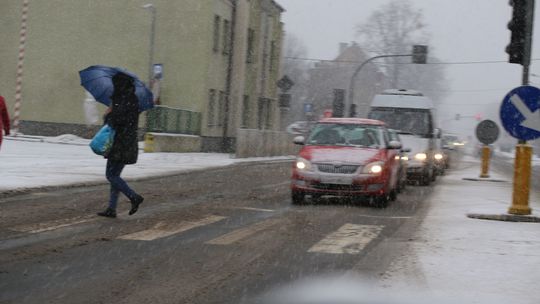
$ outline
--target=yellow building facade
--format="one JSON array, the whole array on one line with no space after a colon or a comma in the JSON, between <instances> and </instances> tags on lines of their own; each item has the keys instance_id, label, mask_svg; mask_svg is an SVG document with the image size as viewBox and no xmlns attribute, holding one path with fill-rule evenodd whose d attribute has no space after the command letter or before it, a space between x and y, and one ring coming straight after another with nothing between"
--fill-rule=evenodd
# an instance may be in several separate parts
<instances>
[{"instance_id":1,"label":"yellow building facade","mask_svg":"<svg viewBox=\"0 0 540 304\"><path fill-rule=\"evenodd\" d=\"M204 150L218 150L219 143L226 139L233 144L237 128L276 129L279 125L279 111L276 85L281 47L282 27L280 19L283 10L274 0L184 0L180 1L152 0L151 4L155 9L155 33L153 63L163 65L163 78L160 82L160 102L164 107L200 113L200 127L196 134L204 138ZM149 62L152 11L142 8L149 0L55 0L41 1L29 0L27 30L22 77L21 132L29 134L57 135L65 132L88 136L101 121L90 117L85 91L80 85L78 71L95 64L123 67L136 74L146 83L149 78ZM2 61L0 77L0 94L6 98L10 111L14 108L23 0L5 0L0 2L0 57ZM94 103L94 112L101 113L106 107ZM142 118L141 127L146 123Z\"/></svg>"}]
</instances>

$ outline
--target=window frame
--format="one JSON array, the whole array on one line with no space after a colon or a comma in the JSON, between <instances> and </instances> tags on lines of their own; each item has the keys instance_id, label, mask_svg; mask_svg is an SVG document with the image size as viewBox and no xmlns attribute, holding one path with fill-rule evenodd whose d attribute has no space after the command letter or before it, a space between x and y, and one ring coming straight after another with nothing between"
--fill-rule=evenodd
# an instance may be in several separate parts
<instances>
[{"instance_id":1,"label":"window frame","mask_svg":"<svg viewBox=\"0 0 540 304\"><path fill-rule=\"evenodd\" d=\"M223 29L222 54L225 55L229 55L231 51L231 33L232 35L231 27L231 23L228 19L223 19Z\"/></svg>"},{"instance_id":2,"label":"window frame","mask_svg":"<svg viewBox=\"0 0 540 304\"><path fill-rule=\"evenodd\" d=\"M247 41L246 61L246 63L250 64L254 62L255 60L255 44L256 34L254 29L250 28L248 28Z\"/></svg>"},{"instance_id":3,"label":"window frame","mask_svg":"<svg viewBox=\"0 0 540 304\"><path fill-rule=\"evenodd\" d=\"M215 124L215 108L216 90L214 89L209 89L208 101L207 122L207 126L211 127L216 125Z\"/></svg>"},{"instance_id":4,"label":"window frame","mask_svg":"<svg viewBox=\"0 0 540 304\"><path fill-rule=\"evenodd\" d=\"M242 106L242 114L241 127L244 128L248 128L249 126L250 106L250 99L249 95L243 95Z\"/></svg>"},{"instance_id":5,"label":"window frame","mask_svg":"<svg viewBox=\"0 0 540 304\"><path fill-rule=\"evenodd\" d=\"M220 41L220 34L221 22L221 18L218 14L214 15L214 19L213 30L214 30L213 35L213 45L212 49L214 53L217 53L219 51Z\"/></svg>"}]
</instances>

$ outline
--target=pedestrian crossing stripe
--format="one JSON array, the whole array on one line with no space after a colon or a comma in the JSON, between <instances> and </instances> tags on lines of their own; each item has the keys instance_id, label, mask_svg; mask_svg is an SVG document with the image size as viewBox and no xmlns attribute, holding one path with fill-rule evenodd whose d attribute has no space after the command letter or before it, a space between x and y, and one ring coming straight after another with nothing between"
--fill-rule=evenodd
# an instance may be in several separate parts
<instances>
[{"instance_id":1,"label":"pedestrian crossing stripe","mask_svg":"<svg viewBox=\"0 0 540 304\"><path fill-rule=\"evenodd\" d=\"M33 234L55 230L79 224L90 222L95 220L95 216L83 216L79 217L55 220L38 223L32 224L20 225L8 228L13 231L29 233Z\"/></svg>"},{"instance_id":2,"label":"pedestrian crossing stripe","mask_svg":"<svg viewBox=\"0 0 540 304\"><path fill-rule=\"evenodd\" d=\"M246 207L237 207L239 208L234 208L237 209L252 211L269 212L275 212L275 210L269 209L260 208Z\"/></svg>"},{"instance_id":3,"label":"pedestrian crossing stripe","mask_svg":"<svg viewBox=\"0 0 540 304\"><path fill-rule=\"evenodd\" d=\"M131 240L146 241L150 241L166 237L190 230L199 227L211 224L222 220L227 217L222 216L218 216L212 215L197 221L189 221L181 222L175 225L162 222L157 223L153 228L145 230L140 231L133 233L120 236L118 239Z\"/></svg>"},{"instance_id":4,"label":"pedestrian crossing stripe","mask_svg":"<svg viewBox=\"0 0 540 304\"><path fill-rule=\"evenodd\" d=\"M384 226L380 225L360 225L348 223L339 228L338 230L328 235L323 239L309 249L308 252L317 253L340 254L359 254L372 240L377 238L381 231L383 230Z\"/></svg>"},{"instance_id":5,"label":"pedestrian crossing stripe","mask_svg":"<svg viewBox=\"0 0 540 304\"><path fill-rule=\"evenodd\" d=\"M278 219L269 219L264 221L256 223L247 227L241 228L206 242L206 244L217 245L229 245L237 242L256 233L264 230L278 223Z\"/></svg>"}]
</instances>

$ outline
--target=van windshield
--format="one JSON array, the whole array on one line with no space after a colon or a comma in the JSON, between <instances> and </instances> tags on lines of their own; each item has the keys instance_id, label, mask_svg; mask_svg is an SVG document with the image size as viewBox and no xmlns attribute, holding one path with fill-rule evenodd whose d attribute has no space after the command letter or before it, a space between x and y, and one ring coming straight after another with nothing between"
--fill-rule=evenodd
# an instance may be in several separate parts
<instances>
[{"instance_id":1,"label":"van windshield","mask_svg":"<svg viewBox=\"0 0 540 304\"><path fill-rule=\"evenodd\" d=\"M357 146L375 148L381 146L380 127L371 125L345 124L332 124L325 123L321 124L317 124L312 131L307 141L307 145L324 145L347 146Z\"/></svg>"},{"instance_id":2,"label":"van windshield","mask_svg":"<svg viewBox=\"0 0 540 304\"><path fill-rule=\"evenodd\" d=\"M425 109L397 108L385 108L381 107L379 108L373 108L369 114L369 118L372 119L380 120L386 123L387 127L393 129L398 130L399 133L410 133L424 137L428 137L432 132L432 127L431 118L429 110Z\"/></svg>"}]
</instances>

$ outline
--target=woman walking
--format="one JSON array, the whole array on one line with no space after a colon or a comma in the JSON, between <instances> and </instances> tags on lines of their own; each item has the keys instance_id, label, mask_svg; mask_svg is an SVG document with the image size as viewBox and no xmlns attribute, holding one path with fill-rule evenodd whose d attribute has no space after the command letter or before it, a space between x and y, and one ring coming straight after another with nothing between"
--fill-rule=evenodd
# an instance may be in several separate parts
<instances>
[{"instance_id":1,"label":"woman walking","mask_svg":"<svg viewBox=\"0 0 540 304\"><path fill-rule=\"evenodd\" d=\"M111 150L107 155L106 176L111 185L110 192L110 198L108 208L104 211L97 213L101 216L115 218L118 198L121 191L131 202L131 208L128 215L131 215L137 212L139 205L143 202L144 198L132 190L124 180L120 176L125 165L137 163L138 154L138 145L137 134L139 110L138 101L137 97L135 93L134 79L126 74L119 72L113 76L112 80L114 88L114 91L111 97L112 103L105 117L105 123L109 124L116 132L113 144Z\"/></svg>"}]
</instances>

